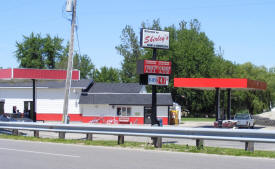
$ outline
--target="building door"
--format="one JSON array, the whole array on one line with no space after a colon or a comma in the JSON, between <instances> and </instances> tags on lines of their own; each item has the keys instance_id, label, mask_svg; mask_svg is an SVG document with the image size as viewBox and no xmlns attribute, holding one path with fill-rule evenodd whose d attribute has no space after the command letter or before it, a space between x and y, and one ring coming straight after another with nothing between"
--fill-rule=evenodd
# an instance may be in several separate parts
<instances>
[{"instance_id":1,"label":"building door","mask_svg":"<svg viewBox=\"0 0 275 169\"><path fill-rule=\"evenodd\" d=\"M150 107L144 107L144 124L151 124L151 120L152 108Z\"/></svg>"},{"instance_id":2,"label":"building door","mask_svg":"<svg viewBox=\"0 0 275 169\"><path fill-rule=\"evenodd\" d=\"M0 100L0 115L5 113L4 110L4 108L5 100L1 99Z\"/></svg>"},{"instance_id":3,"label":"building door","mask_svg":"<svg viewBox=\"0 0 275 169\"><path fill-rule=\"evenodd\" d=\"M33 120L34 121L35 121L36 115L33 110L33 101L24 101L24 116Z\"/></svg>"}]
</instances>

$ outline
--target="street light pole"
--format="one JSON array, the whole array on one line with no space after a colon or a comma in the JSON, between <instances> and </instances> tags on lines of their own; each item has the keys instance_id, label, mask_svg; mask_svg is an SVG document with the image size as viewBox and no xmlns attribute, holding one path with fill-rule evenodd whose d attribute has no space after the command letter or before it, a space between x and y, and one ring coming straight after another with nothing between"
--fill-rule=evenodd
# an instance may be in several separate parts
<instances>
[{"instance_id":1,"label":"street light pole","mask_svg":"<svg viewBox=\"0 0 275 169\"><path fill-rule=\"evenodd\" d=\"M71 86L72 72L73 60L74 42L74 32L76 13L76 0L74 0L73 5L72 17L71 26L71 34L69 50L68 62L67 69L67 73L65 87L65 92L63 108L63 123L67 124L68 122L69 124L68 113L68 103L70 91Z\"/></svg>"}]
</instances>

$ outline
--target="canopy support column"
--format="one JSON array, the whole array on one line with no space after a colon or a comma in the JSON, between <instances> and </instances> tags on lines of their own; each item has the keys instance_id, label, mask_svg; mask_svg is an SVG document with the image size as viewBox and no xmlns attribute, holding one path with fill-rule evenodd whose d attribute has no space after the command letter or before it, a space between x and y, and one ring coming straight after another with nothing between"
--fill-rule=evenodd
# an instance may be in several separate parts
<instances>
[{"instance_id":1,"label":"canopy support column","mask_svg":"<svg viewBox=\"0 0 275 169\"><path fill-rule=\"evenodd\" d=\"M231 118L231 89L229 89L231 88L227 89L227 120L230 120Z\"/></svg>"},{"instance_id":2,"label":"canopy support column","mask_svg":"<svg viewBox=\"0 0 275 169\"><path fill-rule=\"evenodd\" d=\"M33 120L32 118L33 122L36 122L36 80L34 79L32 79L33 85L33 106L32 104L33 108Z\"/></svg>"},{"instance_id":3,"label":"canopy support column","mask_svg":"<svg viewBox=\"0 0 275 169\"><path fill-rule=\"evenodd\" d=\"M215 99L216 105L216 121L220 120L221 119L220 114L220 88L216 88L216 95Z\"/></svg>"}]
</instances>

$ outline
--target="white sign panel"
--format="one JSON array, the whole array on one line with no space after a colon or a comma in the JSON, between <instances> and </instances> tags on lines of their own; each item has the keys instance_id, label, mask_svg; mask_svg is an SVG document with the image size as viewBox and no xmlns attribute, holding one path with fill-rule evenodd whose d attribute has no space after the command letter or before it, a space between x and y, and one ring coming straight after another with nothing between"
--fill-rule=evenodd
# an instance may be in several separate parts
<instances>
[{"instance_id":1,"label":"white sign panel","mask_svg":"<svg viewBox=\"0 0 275 169\"><path fill-rule=\"evenodd\" d=\"M148 75L148 85L160 85L167 86L169 82L169 76L165 76L153 75Z\"/></svg>"},{"instance_id":2,"label":"white sign panel","mask_svg":"<svg viewBox=\"0 0 275 169\"><path fill-rule=\"evenodd\" d=\"M169 49L169 32L165 31L152 30L146 29L141 29L141 47L148 48L168 49Z\"/></svg>"}]
</instances>

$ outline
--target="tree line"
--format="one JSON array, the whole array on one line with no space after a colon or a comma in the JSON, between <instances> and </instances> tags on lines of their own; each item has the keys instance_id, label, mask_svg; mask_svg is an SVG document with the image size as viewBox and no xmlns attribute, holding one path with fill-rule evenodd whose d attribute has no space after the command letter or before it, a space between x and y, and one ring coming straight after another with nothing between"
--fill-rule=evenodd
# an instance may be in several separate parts
<instances>
[{"instance_id":1,"label":"tree line","mask_svg":"<svg viewBox=\"0 0 275 169\"><path fill-rule=\"evenodd\" d=\"M232 92L232 113L242 112L246 111L252 114L255 114L270 110L275 104L275 67L269 68L269 69L263 66L256 66L251 63L237 64L223 58L223 52L221 48L217 50L215 49L214 44L201 29L201 25L199 21L195 19L188 22L182 21L177 25L172 25L165 27L161 27L159 20L155 20L151 23L142 23L140 28L145 28L169 31L170 35L170 50L158 50L157 60L172 61L172 73L170 76L170 84L166 87L159 87L157 92L167 92L172 93L173 100L181 104L186 109L190 111L192 116L199 117L197 116L214 115L215 99L215 91L209 91L179 88L173 88L173 78L247 78L255 80L263 81L267 83L267 91L245 91L241 90ZM131 26L127 25L122 31L121 40L121 44L115 47L124 58L122 62L121 77L121 82L138 82L138 77L135 72L136 70L135 64L137 59L152 59L152 49L144 49L139 46L139 39L138 35ZM221 95L221 111L226 111L226 105L227 101L226 92L222 90Z\"/></svg>"},{"instance_id":2,"label":"tree line","mask_svg":"<svg viewBox=\"0 0 275 169\"><path fill-rule=\"evenodd\" d=\"M50 69L66 69L67 65L69 49L69 44L67 41L66 45L63 45L64 41L63 39L57 36L52 37L48 34L43 38L40 33L36 34L32 32L29 36L23 36L23 40L20 42L16 41L16 47L15 56L17 59L20 68L27 68ZM119 82L119 73L118 75L119 70L114 68L103 67L99 69L96 69L90 58L87 54L79 54L78 52L74 52L73 59L73 68L80 70L80 78L83 79L93 78L96 81Z\"/></svg>"},{"instance_id":3,"label":"tree line","mask_svg":"<svg viewBox=\"0 0 275 169\"><path fill-rule=\"evenodd\" d=\"M188 22L182 21L177 25L172 25L165 27L161 27L159 19L151 21L153 23L142 23L140 27L145 28L169 31L170 35L170 50L158 50L157 60L172 61L172 73L170 76L170 81L168 87L159 87L157 92L168 92L172 93L173 100L179 103L186 109L190 111L192 116L214 115L215 91L208 91L179 88L173 88L173 80L175 77L196 78L247 78L266 82L268 87L266 91L243 91L241 90L232 92L232 113L247 111L254 114L269 110L275 105L275 67L269 68L262 66L256 66L251 63L237 64L223 58L223 52L221 48L215 49L214 44L201 29L199 21L195 19ZM115 47L119 54L123 56L120 69L109 67L103 67L96 69L89 56L85 54L74 53L73 62L74 69L79 69L81 73L81 78L92 78L97 82L121 82L125 83L138 82L139 78L136 72L136 61L143 59L152 59L152 49L144 49L140 47L138 33L130 25L126 25L121 34L121 43ZM67 67L68 49L69 44L63 45L63 39L56 36L52 38L49 34L43 37L39 34L32 33L28 36L23 36L23 42L16 42L16 48L15 55L19 63L19 67L30 68L64 69ZM222 100L221 105L226 105L227 101L226 92L222 91L221 96Z\"/></svg>"}]
</instances>

